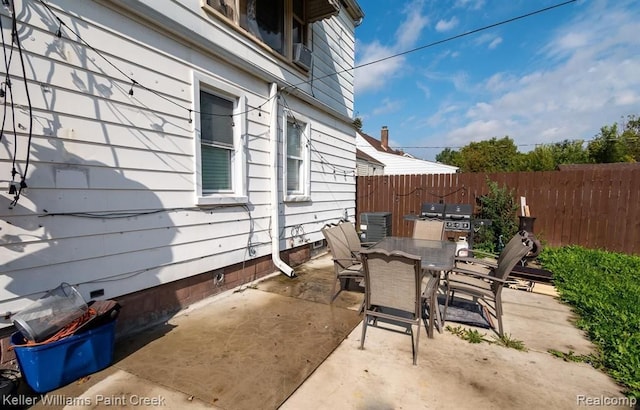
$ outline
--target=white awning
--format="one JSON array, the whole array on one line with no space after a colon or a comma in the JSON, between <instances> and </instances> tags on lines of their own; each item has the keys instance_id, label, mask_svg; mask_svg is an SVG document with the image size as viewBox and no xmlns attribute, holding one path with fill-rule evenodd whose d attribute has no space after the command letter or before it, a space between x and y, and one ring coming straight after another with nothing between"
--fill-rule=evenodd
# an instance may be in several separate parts
<instances>
[{"instance_id":1,"label":"white awning","mask_svg":"<svg viewBox=\"0 0 640 410\"><path fill-rule=\"evenodd\" d=\"M340 10L339 0L306 0L306 14L307 22L310 23L331 17L338 14Z\"/></svg>"}]
</instances>

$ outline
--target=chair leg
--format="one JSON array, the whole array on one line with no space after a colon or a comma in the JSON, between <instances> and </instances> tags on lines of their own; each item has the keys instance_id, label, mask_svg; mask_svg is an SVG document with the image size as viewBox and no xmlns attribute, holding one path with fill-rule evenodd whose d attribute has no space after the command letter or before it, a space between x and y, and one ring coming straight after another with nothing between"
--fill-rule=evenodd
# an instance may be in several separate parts
<instances>
[{"instance_id":1,"label":"chair leg","mask_svg":"<svg viewBox=\"0 0 640 410\"><path fill-rule=\"evenodd\" d=\"M417 325L417 329L416 336L415 346L413 349L413 365L417 365L417 360L419 348L419 343L420 327L420 323L423 320L419 320ZM413 330L412 332L412 345L413 343ZM411 328L413 328L412 325Z\"/></svg>"},{"instance_id":2,"label":"chair leg","mask_svg":"<svg viewBox=\"0 0 640 410\"><path fill-rule=\"evenodd\" d=\"M431 296L430 305L431 305L430 310L430 322L429 324L430 328L429 330L430 338L433 338L434 334L434 327L436 323L440 332L441 332L441 328L439 316L439 309L437 301L437 294L434 290L434 292Z\"/></svg>"},{"instance_id":3,"label":"chair leg","mask_svg":"<svg viewBox=\"0 0 640 410\"><path fill-rule=\"evenodd\" d=\"M446 286L445 295L445 306L442 315L441 325L443 328L446 322L446 314L448 306L450 301L453 297L453 292L450 292L450 289L448 285Z\"/></svg>"},{"instance_id":4,"label":"chair leg","mask_svg":"<svg viewBox=\"0 0 640 410\"><path fill-rule=\"evenodd\" d=\"M497 295L495 302L495 309L498 322L498 332L499 336L503 337L503 333L502 312L501 299L500 295Z\"/></svg>"},{"instance_id":5,"label":"chair leg","mask_svg":"<svg viewBox=\"0 0 640 410\"><path fill-rule=\"evenodd\" d=\"M336 278L333 284L332 290L330 303L333 303L334 301L337 297L341 290L341 288L336 294L336 286L339 281L340 283L340 279Z\"/></svg>"},{"instance_id":6,"label":"chair leg","mask_svg":"<svg viewBox=\"0 0 640 410\"><path fill-rule=\"evenodd\" d=\"M365 313L363 321L362 333L361 337L360 350L363 350L364 343L366 335L366 331L368 320L366 313Z\"/></svg>"}]
</instances>

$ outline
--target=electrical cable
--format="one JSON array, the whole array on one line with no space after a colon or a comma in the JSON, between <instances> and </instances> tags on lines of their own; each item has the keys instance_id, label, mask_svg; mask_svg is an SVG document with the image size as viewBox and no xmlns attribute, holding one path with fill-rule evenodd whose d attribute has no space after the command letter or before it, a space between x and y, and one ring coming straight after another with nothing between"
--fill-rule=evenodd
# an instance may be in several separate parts
<instances>
[{"instance_id":1,"label":"electrical cable","mask_svg":"<svg viewBox=\"0 0 640 410\"><path fill-rule=\"evenodd\" d=\"M318 80L333 76L382 62L405 55L448 42L474 34L493 28L549 11L553 9L568 5L568 4L577 2L579 0L569 0L564 2L553 5L524 14L504 20L499 22L484 26L437 41L420 46L362 64L356 65L352 68L340 70L315 78L315 80ZM297 88L301 85L307 84L310 80L294 84L290 87Z\"/></svg>"},{"instance_id":2,"label":"electrical cable","mask_svg":"<svg viewBox=\"0 0 640 410\"><path fill-rule=\"evenodd\" d=\"M2 42L3 50L3 58L5 69L5 79L0 86L1 98L5 98L5 104L3 104L3 113L2 122L0 130L0 143L4 135L4 131L8 105L7 107L6 100L9 93L11 93L11 81L9 71L10 66L13 53L13 46L7 58L7 46L4 34L4 26L1 19L5 16L0 16L0 33ZM10 98L12 110L13 110L13 101L12 94L8 97ZM14 131L15 134L15 128Z\"/></svg>"},{"instance_id":3,"label":"electrical cable","mask_svg":"<svg viewBox=\"0 0 640 410\"><path fill-rule=\"evenodd\" d=\"M18 147L18 143L16 126L15 107L14 97L12 83L9 72L14 50L13 44L15 44L16 39L16 35L13 30L15 13L12 13L12 25L11 36L12 40L11 51L8 60L6 54L6 43L4 37L4 27L2 27L3 35L2 35L5 65L6 71L6 78L5 83L7 91L5 95L4 113L6 113L7 106L6 101L6 96L9 96L11 110L13 137L14 137L13 152L11 176L11 180L9 188L9 194L14 196L14 201L17 196L18 188L16 187L15 178L18 173L16 168ZM5 120L6 116L3 114L2 132L4 132Z\"/></svg>"},{"instance_id":4,"label":"electrical cable","mask_svg":"<svg viewBox=\"0 0 640 410\"><path fill-rule=\"evenodd\" d=\"M33 111L29 88L27 78L27 73L25 65L21 42L19 36L17 25L17 20L15 8L15 1L11 1L12 13L12 33L15 43L18 48L18 52L21 65L25 90L28 106L29 118L29 122L27 146L27 150L24 168L22 172L19 187L13 201L10 204L10 208L16 205L19 199L23 189L27 188L26 178L30 162L30 155L33 132Z\"/></svg>"},{"instance_id":5,"label":"electrical cable","mask_svg":"<svg viewBox=\"0 0 640 410\"><path fill-rule=\"evenodd\" d=\"M307 135L304 128L296 118L294 113L287 102L285 96L281 95L283 102L284 107L285 107L297 128L300 132L309 146L310 151L317 155L320 159L322 164L327 166L333 170L334 172L339 171L343 172L346 175L347 172L355 176L355 172L353 168L345 167L333 164L326 159L313 145L311 137Z\"/></svg>"},{"instance_id":6,"label":"electrical cable","mask_svg":"<svg viewBox=\"0 0 640 410\"><path fill-rule=\"evenodd\" d=\"M134 92L133 89L134 85L149 92L166 101L184 110L188 113L188 122L191 123L192 119L191 114L194 113L216 117L221 116L227 116L227 114L216 114L203 112L186 107L167 97L155 90L145 86L125 73L123 70L113 63L98 50L86 41L76 32L72 29L51 9L47 3L42 0L38 0L51 14L58 22L60 26L55 34L59 39L63 34L60 27L64 27L78 38L80 42L89 48L128 80L131 84L128 94L132 96ZM263 105L269 102L272 97L270 97L256 107L253 107L242 112L235 113L231 116L239 115L243 115L256 110L261 110Z\"/></svg>"}]
</instances>

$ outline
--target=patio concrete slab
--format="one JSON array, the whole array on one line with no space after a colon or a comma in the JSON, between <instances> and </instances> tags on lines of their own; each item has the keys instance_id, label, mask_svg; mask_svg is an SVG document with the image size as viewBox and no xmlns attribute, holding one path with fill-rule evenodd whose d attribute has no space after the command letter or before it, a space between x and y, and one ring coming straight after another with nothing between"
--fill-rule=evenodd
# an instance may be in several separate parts
<instances>
[{"instance_id":1,"label":"patio concrete slab","mask_svg":"<svg viewBox=\"0 0 640 410\"><path fill-rule=\"evenodd\" d=\"M75 402L52 404L41 401L33 407L58 409L119 408L117 400L132 409L136 398L163 400L155 407L171 409L207 408L222 409L444 409L542 408L567 409L579 407L582 400L605 397L622 398L621 389L605 374L584 363L566 362L549 354L548 349L586 354L592 351L592 346L572 323L572 311L551 295L504 289L505 331L514 339L522 341L529 351L524 352L490 343L471 344L446 330L429 340L422 328L418 366L412 366L410 338L406 335L374 328L368 330L364 350L359 350L362 317L356 314L363 294L343 291L332 306L328 302L333 273L330 258L325 255L296 269L301 275L295 280L278 275L239 292L220 295L191 308L160 326L118 343L115 361L111 367L48 394ZM488 340L493 340L491 330L477 329Z\"/></svg>"},{"instance_id":2,"label":"patio concrete slab","mask_svg":"<svg viewBox=\"0 0 640 410\"><path fill-rule=\"evenodd\" d=\"M282 405L281 410L342 408L349 409L524 409L536 408L571 409L579 407L591 399L624 397L619 386L605 374L584 363L566 362L551 355L547 350L554 349L563 352L573 351L577 354L589 354L594 348L571 323L572 315L571 310L552 296L508 289L504 289L505 330L513 339L522 341L528 350L520 351L487 342L472 344L446 330L432 339L425 338L424 328L420 340L418 365L412 366L411 340L409 336L374 328L368 328L364 350L359 350L362 326L358 326L349 336L297 391ZM489 341L495 341L493 331L465 326L468 330L477 330ZM447 323L452 327L460 326L455 323ZM619 408L630 408L622 404Z\"/></svg>"},{"instance_id":3,"label":"patio concrete slab","mask_svg":"<svg viewBox=\"0 0 640 410\"><path fill-rule=\"evenodd\" d=\"M92 405L103 404L108 407L110 403L97 398L114 397L112 404L126 403L132 406L136 396L153 397L161 396L159 389L139 388L134 381L148 381L151 385L183 393L179 398L180 408L187 402L185 398L224 409L244 409L277 408L322 362L361 320L356 311L279 295L249 288L242 292L233 294L173 319L165 326L158 327L143 335L149 341L141 347L138 341L120 343L114 367L122 372L111 375L82 394Z\"/></svg>"}]
</instances>

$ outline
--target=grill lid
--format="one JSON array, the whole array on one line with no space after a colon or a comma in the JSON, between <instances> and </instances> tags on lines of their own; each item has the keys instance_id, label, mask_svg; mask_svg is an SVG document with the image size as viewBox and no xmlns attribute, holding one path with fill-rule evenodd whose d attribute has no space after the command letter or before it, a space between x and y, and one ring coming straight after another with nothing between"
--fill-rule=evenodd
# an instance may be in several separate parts
<instances>
[{"instance_id":1,"label":"grill lid","mask_svg":"<svg viewBox=\"0 0 640 410\"><path fill-rule=\"evenodd\" d=\"M435 203L423 203L421 210L421 216L425 217L434 218L443 218L445 210L445 204Z\"/></svg>"},{"instance_id":2,"label":"grill lid","mask_svg":"<svg viewBox=\"0 0 640 410\"><path fill-rule=\"evenodd\" d=\"M445 218L450 219L471 219L473 208L471 204L446 204L445 209Z\"/></svg>"}]
</instances>

